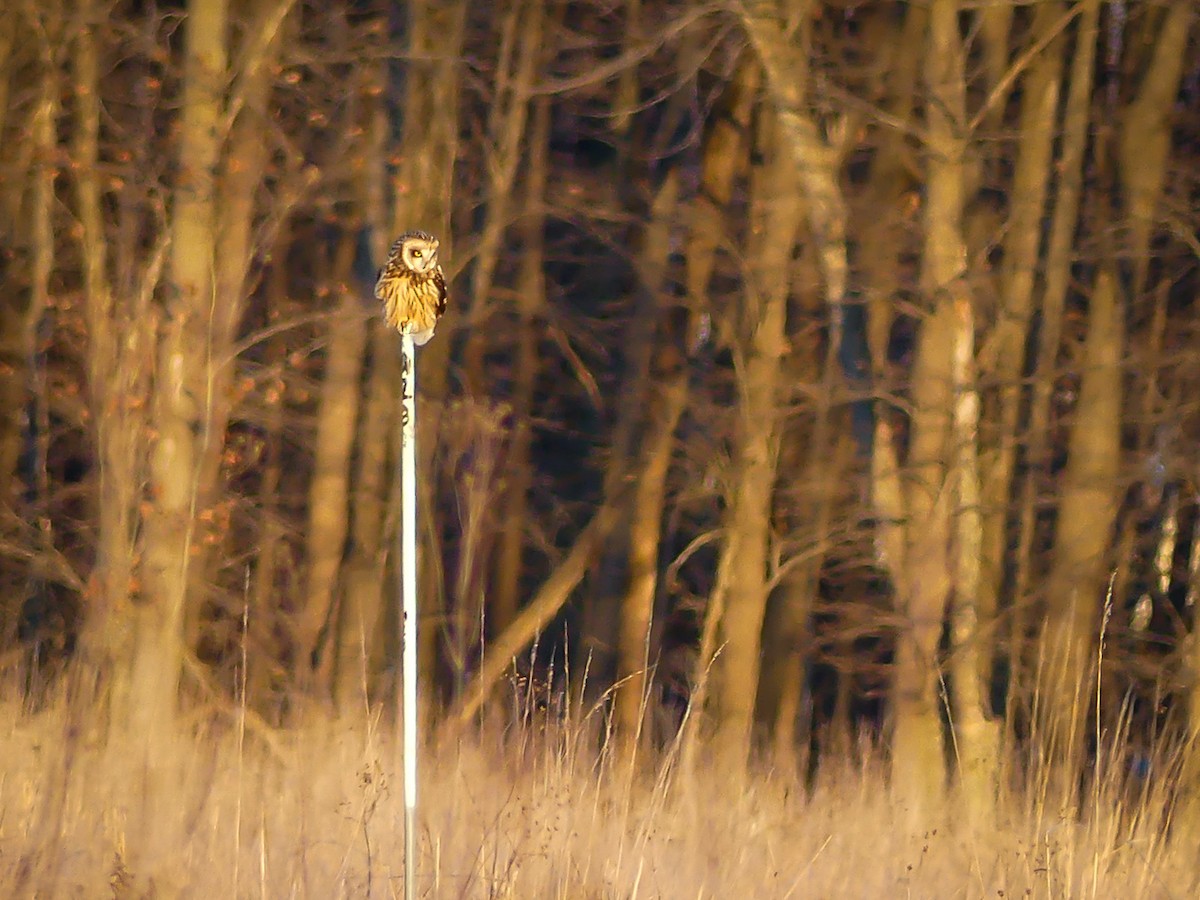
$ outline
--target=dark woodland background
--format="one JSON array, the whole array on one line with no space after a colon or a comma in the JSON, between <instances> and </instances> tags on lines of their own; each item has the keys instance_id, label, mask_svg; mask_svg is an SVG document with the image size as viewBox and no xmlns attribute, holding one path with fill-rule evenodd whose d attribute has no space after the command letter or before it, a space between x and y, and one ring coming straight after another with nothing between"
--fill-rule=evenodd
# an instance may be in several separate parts
<instances>
[{"instance_id":1,"label":"dark woodland background","mask_svg":"<svg viewBox=\"0 0 1200 900\"><path fill-rule=\"evenodd\" d=\"M726 767L767 754L804 763L875 746L889 754L894 782L934 795L953 779L980 802L1031 758L1082 773L1103 753L1178 783L1181 821L1200 815L1200 645L1195 641L1200 580L1200 318L1200 15L1192 0L1040 2L842 0L378 2L6 0L0 27L0 660L34 707L55 688L88 693L117 731L164 723L199 704L245 702L266 727L284 727L305 709L395 703L398 338L382 327L370 290L389 241L411 227L439 235L451 309L418 361L423 675L431 720L458 726L511 711L512 688L546 715L576 696L610 714L615 748L703 738Z\"/></svg>"}]
</instances>

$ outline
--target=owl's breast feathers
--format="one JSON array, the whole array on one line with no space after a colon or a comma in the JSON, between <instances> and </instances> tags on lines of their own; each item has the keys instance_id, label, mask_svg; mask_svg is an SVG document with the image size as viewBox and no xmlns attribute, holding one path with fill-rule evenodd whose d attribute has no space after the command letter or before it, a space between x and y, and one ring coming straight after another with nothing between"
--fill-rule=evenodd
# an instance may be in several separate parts
<instances>
[{"instance_id":1,"label":"owl's breast feathers","mask_svg":"<svg viewBox=\"0 0 1200 900\"><path fill-rule=\"evenodd\" d=\"M375 292L384 305L385 317L389 325L402 333L413 334L417 344L423 344L431 337L438 320L445 311L447 303L447 292L444 276L440 266L436 267L429 273L419 273L408 268L398 259L389 259L377 282Z\"/></svg>"}]
</instances>

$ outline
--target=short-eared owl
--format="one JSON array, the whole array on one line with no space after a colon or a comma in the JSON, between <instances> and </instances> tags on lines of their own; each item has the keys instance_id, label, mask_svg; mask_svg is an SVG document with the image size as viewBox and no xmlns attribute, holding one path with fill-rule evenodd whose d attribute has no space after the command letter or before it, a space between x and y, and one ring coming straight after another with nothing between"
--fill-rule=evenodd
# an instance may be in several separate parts
<instances>
[{"instance_id":1,"label":"short-eared owl","mask_svg":"<svg viewBox=\"0 0 1200 900\"><path fill-rule=\"evenodd\" d=\"M438 263L439 240L424 231L410 231L400 236L392 245L387 261L380 274L375 289L375 295L383 303L386 322L402 334L412 334L415 345L424 345L433 335L435 327L446 307L447 293L443 271Z\"/></svg>"}]
</instances>

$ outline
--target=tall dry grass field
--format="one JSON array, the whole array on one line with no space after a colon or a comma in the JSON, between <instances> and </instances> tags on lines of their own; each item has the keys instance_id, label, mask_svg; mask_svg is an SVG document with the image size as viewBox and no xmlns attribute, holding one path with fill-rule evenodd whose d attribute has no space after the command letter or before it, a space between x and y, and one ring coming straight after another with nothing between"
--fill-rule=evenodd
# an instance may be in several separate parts
<instances>
[{"instance_id":1,"label":"tall dry grass field","mask_svg":"<svg viewBox=\"0 0 1200 900\"><path fill-rule=\"evenodd\" d=\"M878 760L823 773L808 789L794 776L764 768L742 785L702 764L690 778L668 764L657 773L629 779L598 755L595 722L484 729L468 739L429 741L424 759L419 896L443 898L1085 898L1190 897L1198 895L1196 848L1174 847L1163 829L1165 798L1152 785L1129 802L1130 790L1103 785L1089 797L1083 817L1061 815L1052 785L1001 797L996 821L969 826L949 808L926 813L922 822L891 800ZM273 733L249 726L236 709L182 723L186 738L165 733L99 743L94 714L60 700L32 714L10 699L0 709L0 896L58 898L395 897L401 892L403 799L393 727L367 715L346 719L313 717L301 727Z\"/></svg>"}]
</instances>

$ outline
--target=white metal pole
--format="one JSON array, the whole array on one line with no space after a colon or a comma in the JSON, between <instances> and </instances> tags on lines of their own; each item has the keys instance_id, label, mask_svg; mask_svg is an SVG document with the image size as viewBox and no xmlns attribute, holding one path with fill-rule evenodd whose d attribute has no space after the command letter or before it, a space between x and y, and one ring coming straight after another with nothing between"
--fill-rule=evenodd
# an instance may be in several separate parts
<instances>
[{"instance_id":1,"label":"white metal pole","mask_svg":"<svg viewBox=\"0 0 1200 900\"><path fill-rule=\"evenodd\" d=\"M405 823L404 900L416 900L416 817L418 790L417 592L416 515L416 463L415 446L416 420L415 397L416 390L415 349L412 334L402 334L401 483L402 504L400 557L402 574L402 699Z\"/></svg>"}]
</instances>

